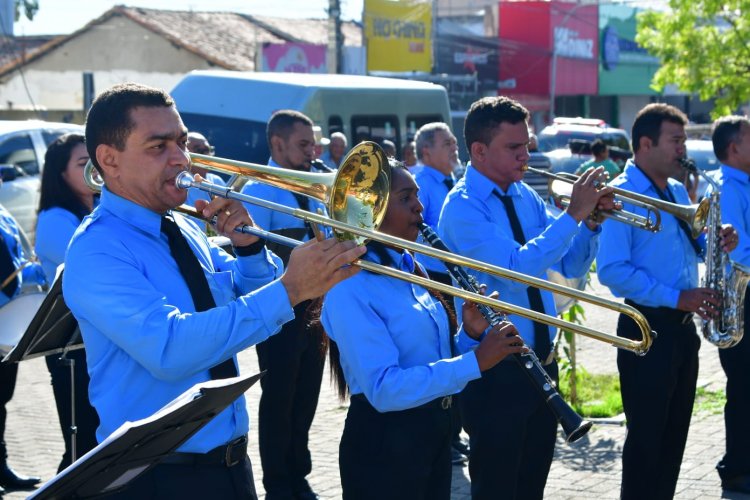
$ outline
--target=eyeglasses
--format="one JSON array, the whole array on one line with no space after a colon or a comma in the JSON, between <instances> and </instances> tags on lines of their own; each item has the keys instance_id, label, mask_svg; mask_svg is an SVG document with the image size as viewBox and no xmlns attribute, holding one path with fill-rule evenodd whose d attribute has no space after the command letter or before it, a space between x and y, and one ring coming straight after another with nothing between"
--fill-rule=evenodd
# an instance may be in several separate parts
<instances>
[{"instance_id":1,"label":"eyeglasses","mask_svg":"<svg viewBox=\"0 0 750 500\"><path fill-rule=\"evenodd\" d=\"M197 148L192 152L199 154L213 156L215 153L215 149L212 145L208 147L201 147Z\"/></svg>"}]
</instances>

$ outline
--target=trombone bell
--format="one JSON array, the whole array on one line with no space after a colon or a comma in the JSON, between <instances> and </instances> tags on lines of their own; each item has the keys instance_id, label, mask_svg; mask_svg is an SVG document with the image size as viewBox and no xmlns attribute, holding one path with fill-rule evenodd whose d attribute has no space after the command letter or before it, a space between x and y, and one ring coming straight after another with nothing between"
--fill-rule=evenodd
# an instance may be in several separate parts
<instances>
[{"instance_id":1,"label":"trombone bell","mask_svg":"<svg viewBox=\"0 0 750 500\"><path fill-rule=\"evenodd\" d=\"M358 228L375 230L379 226L385 216L390 188L390 167L387 156L380 146L373 142L366 141L358 144L346 155L337 171L329 173L315 173L255 164L205 155L190 153L192 164L212 171L241 176L285 190L301 194L317 200L326 205L331 218ZM346 240L351 239L362 244L366 239L348 231L336 230L337 238Z\"/></svg>"}]
</instances>

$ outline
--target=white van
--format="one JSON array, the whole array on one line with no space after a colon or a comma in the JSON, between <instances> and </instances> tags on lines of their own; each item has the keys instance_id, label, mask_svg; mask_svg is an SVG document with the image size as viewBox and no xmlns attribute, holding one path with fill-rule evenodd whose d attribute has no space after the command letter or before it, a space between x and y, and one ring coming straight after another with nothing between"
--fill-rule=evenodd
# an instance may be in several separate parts
<instances>
[{"instance_id":1,"label":"white van","mask_svg":"<svg viewBox=\"0 0 750 500\"><path fill-rule=\"evenodd\" d=\"M235 71L194 71L186 75L171 92L187 128L204 134L216 149L217 156L266 165L269 155L266 137L266 124L273 112L282 109L300 110L321 127L325 136L338 131L347 135L350 146L365 140L380 142L384 139L393 141L399 154L405 142L412 139L419 127L426 123L438 121L450 124L449 100L445 88L436 84L406 80L352 75L236 72Z\"/></svg>"}]
</instances>

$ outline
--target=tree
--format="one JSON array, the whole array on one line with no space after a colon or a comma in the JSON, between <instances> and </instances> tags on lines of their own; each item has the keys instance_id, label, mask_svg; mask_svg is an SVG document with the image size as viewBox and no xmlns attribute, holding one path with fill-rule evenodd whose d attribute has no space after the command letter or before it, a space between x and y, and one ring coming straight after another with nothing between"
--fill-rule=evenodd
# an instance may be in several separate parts
<instances>
[{"instance_id":1,"label":"tree","mask_svg":"<svg viewBox=\"0 0 750 500\"><path fill-rule=\"evenodd\" d=\"M716 98L713 118L730 114L750 98L750 0L669 0L667 11L643 11L638 16L636 41L649 52L661 60L661 66L654 76L652 87L660 91L668 84L674 84L684 91L698 94L702 100Z\"/></svg>"},{"instance_id":2,"label":"tree","mask_svg":"<svg viewBox=\"0 0 750 500\"><path fill-rule=\"evenodd\" d=\"M15 20L19 21L21 14L22 9L23 13L28 20L32 20L34 16L37 12L39 8L38 0L15 0Z\"/></svg>"}]
</instances>

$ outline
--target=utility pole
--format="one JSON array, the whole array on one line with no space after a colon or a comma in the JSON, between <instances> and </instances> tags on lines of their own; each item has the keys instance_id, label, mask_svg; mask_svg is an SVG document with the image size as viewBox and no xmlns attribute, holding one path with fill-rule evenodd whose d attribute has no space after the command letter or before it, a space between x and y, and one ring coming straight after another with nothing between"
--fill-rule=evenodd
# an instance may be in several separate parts
<instances>
[{"instance_id":1,"label":"utility pole","mask_svg":"<svg viewBox=\"0 0 750 500\"><path fill-rule=\"evenodd\" d=\"M341 25L341 13L340 0L329 0L328 17L329 15L328 32L327 65L328 69L328 73L338 74L342 72L343 66L342 62L343 58L342 56L344 40Z\"/></svg>"}]
</instances>

